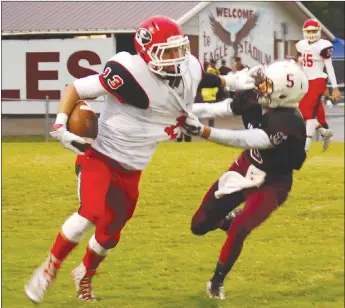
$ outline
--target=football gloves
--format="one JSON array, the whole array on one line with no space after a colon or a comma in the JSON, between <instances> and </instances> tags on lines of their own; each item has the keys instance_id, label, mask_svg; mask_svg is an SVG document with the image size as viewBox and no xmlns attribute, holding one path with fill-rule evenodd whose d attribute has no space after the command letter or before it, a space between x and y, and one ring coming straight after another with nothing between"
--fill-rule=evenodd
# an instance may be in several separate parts
<instances>
[{"instance_id":1,"label":"football gloves","mask_svg":"<svg viewBox=\"0 0 345 308\"><path fill-rule=\"evenodd\" d=\"M204 126L194 114L189 113L185 119L185 121L182 127L182 132L187 135L194 136L201 136L204 130Z\"/></svg>"},{"instance_id":2,"label":"football gloves","mask_svg":"<svg viewBox=\"0 0 345 308\"><path fill-rule=\"evenodd\" d=\"M89 143L87 139L86 138L80 137L68 131L66 126L62 124L54 124L53 127L53 131L50 132L50 135L55 139L59 140L62 146L67 149L72 151L79 155L83 155L85 154L72 145L72 142L75 142L81 144Z\"/></svg>"},{"instance_id":3,"label":"football gloves","mask_svg":"<svg viewBox=\"0 0 345 308\"><path fill-rule=\"evenodd\" d=\"M238 72L232 73L234 72L229 72L227 76L222 76L225 80L226 81L226 85L229 89L231 91L238 91L254 89L255 87L255 75L260 68L263 66L259 65L250 69L246 68Z\"/></svg>"}]
</instances>

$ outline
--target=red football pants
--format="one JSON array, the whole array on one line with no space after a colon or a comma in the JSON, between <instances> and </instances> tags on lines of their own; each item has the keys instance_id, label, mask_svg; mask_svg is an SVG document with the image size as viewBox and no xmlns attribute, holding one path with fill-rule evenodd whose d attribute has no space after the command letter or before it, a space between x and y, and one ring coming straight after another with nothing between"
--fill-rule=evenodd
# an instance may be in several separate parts
<instances>
[{"instance_id":1,"label":"red football pants","mask_svg":"<svg viewBox=\"0 0 345 308\"><path fill-rule=\"evenodd\" d=\"M308 120L313 119L316 117L318 121L321 125L325 125L326 123L325 111L324 106L321 101L321 97L327 88L325 78L317 78L319 79L309 80L309 88L307 93L299 103L299 108L303 116L304 120Z\"/></svg>"},{"instance_id":2,"label":"red football pants","mask_svg":"<svg viewBox=\"0 0 345 308\"><path fill-rule=\"evenodd\" d=\"M139 194L138 188L141 174L141 171L130 171L125 169L117 162L91 148L86 151L84 158L77 158L77 164L80 164L80 203L79 214L84 217L93 222L96 226L95 238L100 245L107 249L115 247L119 240L121 231L127 222L133 215L137 202Z\"/></svg>"}]
</instances>

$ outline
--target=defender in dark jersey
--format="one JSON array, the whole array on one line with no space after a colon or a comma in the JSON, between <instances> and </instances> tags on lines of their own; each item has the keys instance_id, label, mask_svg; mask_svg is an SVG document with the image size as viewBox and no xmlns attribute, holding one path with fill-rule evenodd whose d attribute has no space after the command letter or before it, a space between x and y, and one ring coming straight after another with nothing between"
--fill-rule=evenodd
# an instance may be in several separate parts
<instances>
[{"instance_id":1,"label":"defender in dark jersey","mask_svg":"<svg viewBox=\"0 0 345 308\"><path fill-rule=\"evenodd\" d=\"M240 156L232 165L212 186L206 194L199 208L192 218L191 227L192 232L197 235L203 235L218 228L227 231L227 238L222 248L214 275L207 284L207 292L210 297L225 299L223 281L239 256L245 239L251 231L267 219L273 211L279 207L287 198L292 186L293 170L300 170L306 158L305 147L306 128L305 123L297 107L300 99L304 96L308 88L308 82L306 76L296 63L288 61L280 61L272 64L257 74L257 89L238 93L231 105L233 113L242 117L246 130L234 130L216 129L203 126L194 115L189 115L184 125L185 133L200 136L208 140L221 144L245 149ZM245 201L243 210L234 215L232 211Z\"/></svg>"}]
</instances>

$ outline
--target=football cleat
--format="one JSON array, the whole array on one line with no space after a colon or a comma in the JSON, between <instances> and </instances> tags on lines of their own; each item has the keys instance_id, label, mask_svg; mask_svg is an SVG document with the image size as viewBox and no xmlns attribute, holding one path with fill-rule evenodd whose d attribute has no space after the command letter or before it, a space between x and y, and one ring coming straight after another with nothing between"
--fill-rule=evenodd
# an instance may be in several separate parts
<instances>
[{"instance_id":1,"label":"football cleat","mask_svg":"<svg viewBox=\"0 0 345 308\"><path fill-rule=\"evenodd\" d=\"M93 293L91 281L93 276L96 274L96 270L87 270L83 263L82 262L79 266L72 271L72 277L74 281L76 289L76 295L78 299L86 301L95 301L97 300Z\"/></svg>"},{"instance_id":2,"label":"football cleat","mask_svg":"<svg viewBox=\"0 0 345 308\"><path fill-rule=\"evenodd\" d=\"M225 299L225 295L223 283L221 283L214 281L208 281L206 287L206 291L209 297L223 300Z\"/></svg>"},{"instance_id":3,"label":"football cleat","mask_svg":"<svg viewBox=\"0 0 345 308\"><path fill-rule=\"evenodd\" d=\"M332 138L334 134L332 130L330 129L326 129L324 133L321 135L323 139L323 148L324 152L328 148Z\"/></svg>"},{"instance_id":4,"label":"football cleat","mask_svg":"<svg viewBox=\"0 0 345 308\"><path fill-rule=\"evenodd\" d=\"M40 267L36 269L31 278L24 288L26 296L34 303L41 303L46 292L49 287L55 279L57 272L60 267L60 261L56 259L53 255L49 254L47 259Z\"/></svg>"}]
</instances>

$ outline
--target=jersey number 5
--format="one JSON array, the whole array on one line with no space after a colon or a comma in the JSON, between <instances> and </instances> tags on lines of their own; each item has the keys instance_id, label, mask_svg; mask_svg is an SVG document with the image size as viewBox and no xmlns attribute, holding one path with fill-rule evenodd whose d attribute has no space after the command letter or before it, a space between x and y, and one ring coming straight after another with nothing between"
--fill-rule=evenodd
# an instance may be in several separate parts
<instances>
[{"instance_id":1,"label":"jersey number 5","mask_svg":"<svg viewBox=\"0 0 345 308\"><path fill-rule=\"evenodd\" d=\"M103 77L106 78L108 86L112 89L116 90L117 89L124 84L123 79L118 75L114 75L110 77L109 76L111 70L108 66L105 71L103 73Z\"/></svg>"},{"instance_id":2,"label":"jersey number 5","mask_svg":"<svg viewBox=\"0 0 345 308\"><path fill-rule=\"evenodd\" d=\"M313 63L312 54L303 54L303 66L308 67L312 67L313 65Z\"/></svg>"},{"instance_id":3,"label":"jersey number 5","mask_svg":"<svg viewBox=\"0 0 345 308\"><path fill-rule=\"evenodd\" d=\"M295 84L293 79L292 78L293 75L291 74L287 74L287 83L286 87L288 88L292 88L294 85Z\"/></svg>"}]
</instances>

